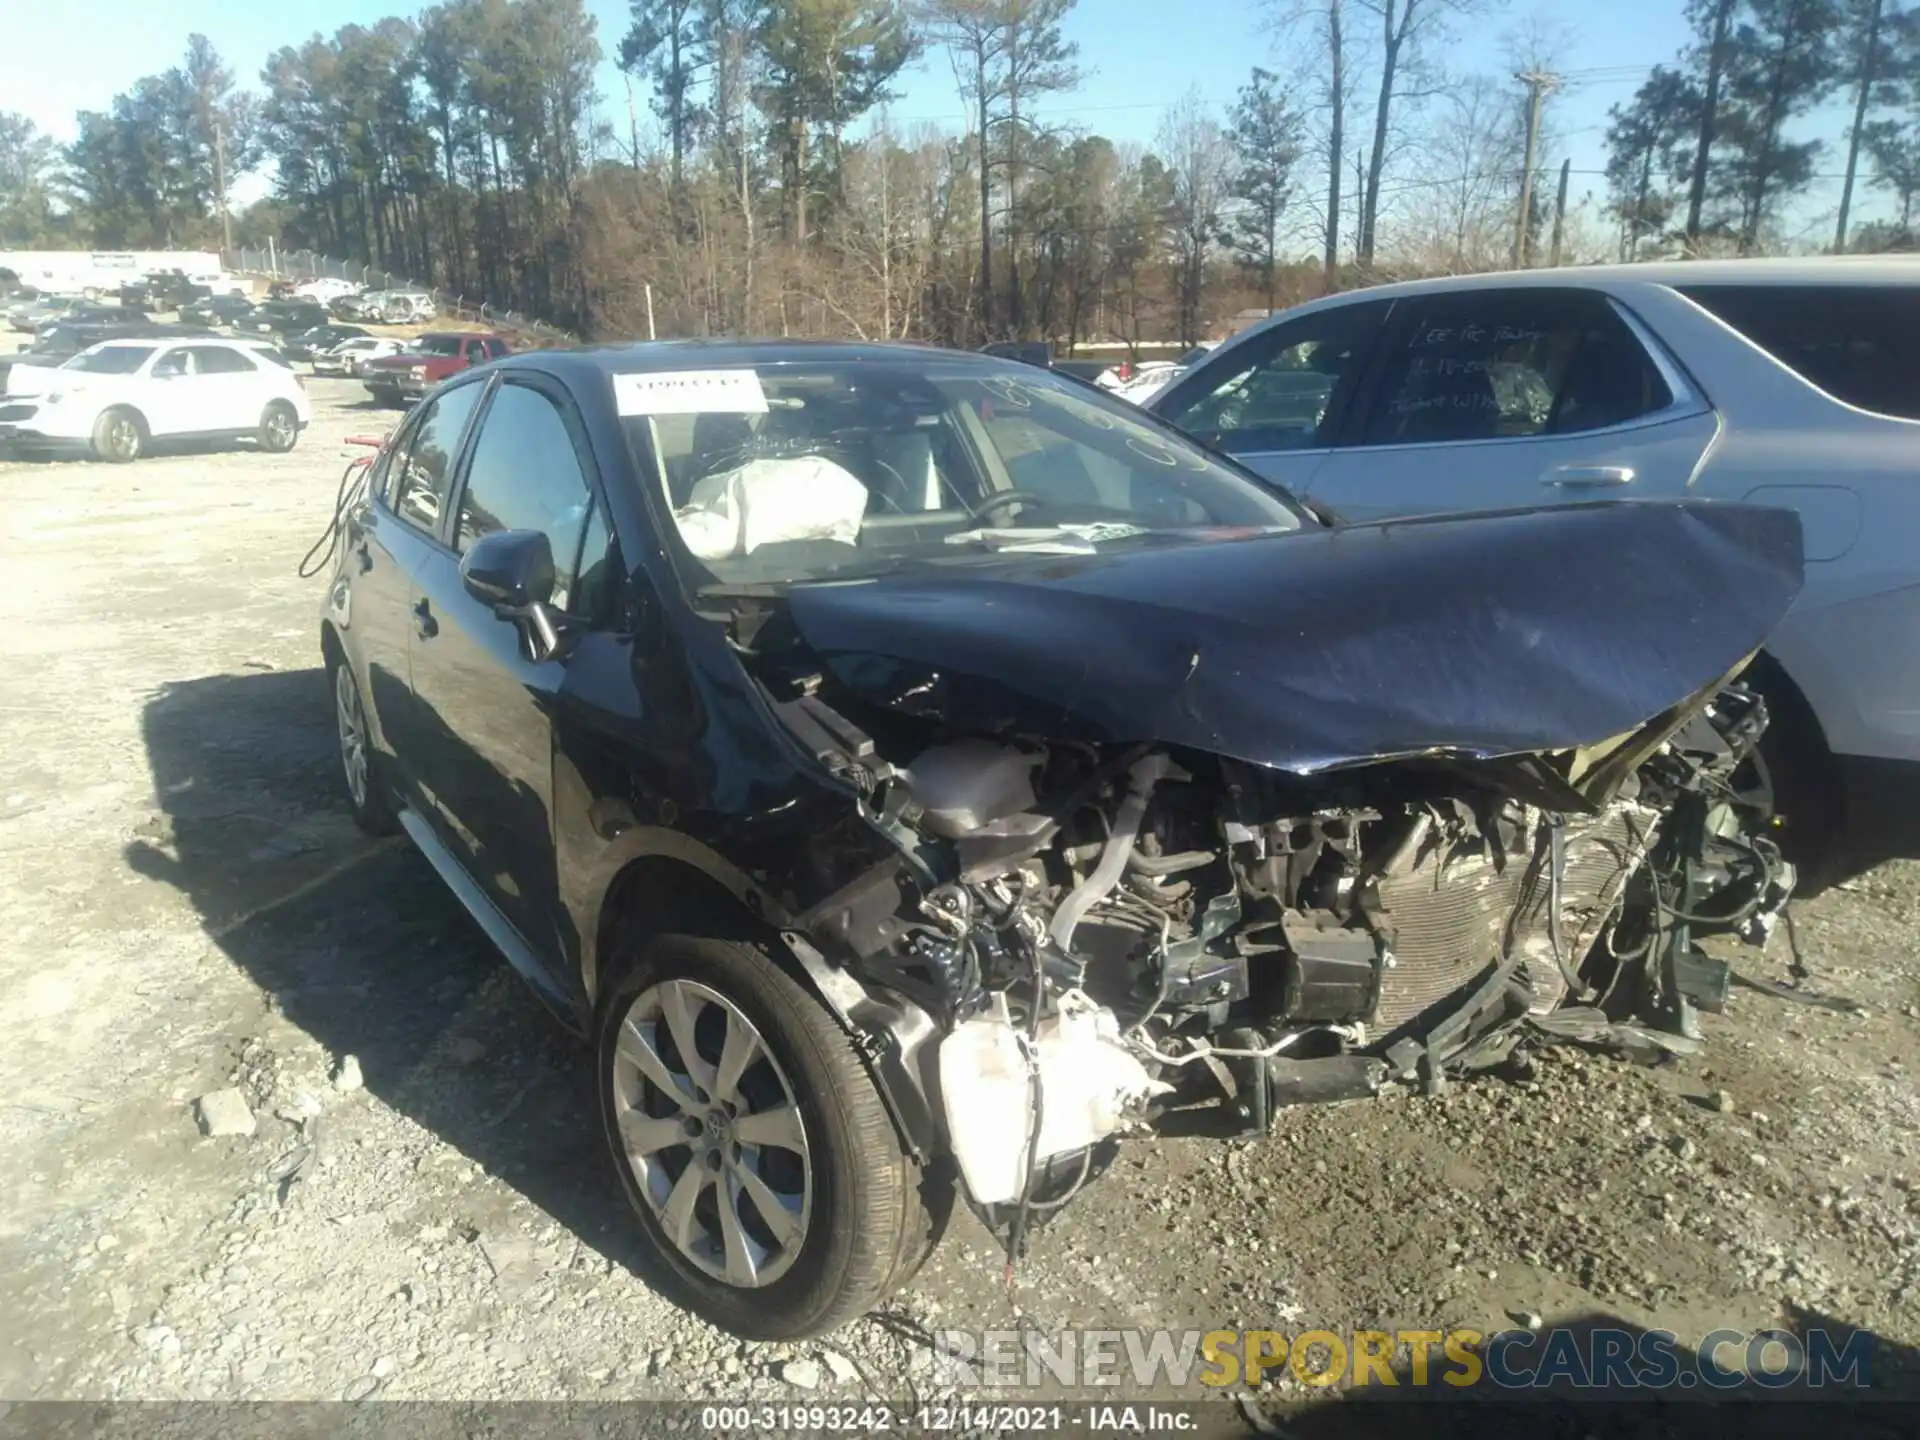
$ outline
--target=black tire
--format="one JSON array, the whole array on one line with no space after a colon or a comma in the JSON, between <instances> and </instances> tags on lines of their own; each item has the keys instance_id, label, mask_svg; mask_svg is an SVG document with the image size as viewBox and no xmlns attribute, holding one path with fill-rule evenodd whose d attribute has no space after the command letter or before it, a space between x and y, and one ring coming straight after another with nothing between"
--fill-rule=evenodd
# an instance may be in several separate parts
<instances>
[{"instance_id":1,"label":"black tire","mask_svg":"<svg viewBox=\"0 0 1920 1440\"><path fill-rule=\"evenodd\" d=\"M381 776L367 721L363 697L351 665L338 657L330 659L328 677L336 721L336 732L346 792L353 819L359 828L372 836L389 836L400 828ZM348 733L348 713L349 707L357 724L360 750L358 783Z\"/></svg>"},{"instance_id":2,"label":"black tire","mask_svg":"<svg viewBox=\"0 0 1920 1440\"><path fill-rule=\"evenodd\" d=\"M109 463L129 463L140 458L145 452L149 436L145 422L138 412L122 405L108 408L96 421L91 436L91 449L95 457Z\"/></svg>"},{"instance_id":3,"label":"black tire","mask_svg":"<svg viewBox=\"0 0 1920 1440\"><path fill-rule=\"evenodd\" d=\"M264 408L256 433L257 441L261 449L270 453L285 453L291 451L297 443L300 431L297 413L291 404L283 400L273 400Z\"/></svg>"},{"instance_id":4,"label":"black tire","mask_svg":"<svg viewBox=\"0 0 1920 1440\"><path fill-rule=\"evenodd\" d=\"M867 1069L844 1029L817 999L754 944L681 934L655 936L603 995L595 1028L595 1053L603 1135L646 1242L647 1278L669 1299L725 1330L752 1340L794 1340L825 1333L873 1309L909 1278L931 1250L938 1228L925 1205L919 1169L904 1151ZM656 1218L627 1156L616 1111L617 1052L622 1023L634 1002L653 987L672 980L691 981L720 996L747 1018L790 1081L804 1125L812 1190L810 1217L789 1269L763 1286L736 1286L707 1273L679 1250Z\"/></svg>"},{"instance_id":5,"label":"black tire","mask_svg":"<svg viewBox=\"0 0 1920 1440\"><path fill-rule=\"evenodd\" d=\"M1797 867L1800 894L1816 894L1846 874L1844 808L1838 771L1814 712L1776 663L1763 656L1745 678L1766 699L1769 723L1758 747L1774 797L1774 830L1783 855Z\"/></svg>"}]
</instances>

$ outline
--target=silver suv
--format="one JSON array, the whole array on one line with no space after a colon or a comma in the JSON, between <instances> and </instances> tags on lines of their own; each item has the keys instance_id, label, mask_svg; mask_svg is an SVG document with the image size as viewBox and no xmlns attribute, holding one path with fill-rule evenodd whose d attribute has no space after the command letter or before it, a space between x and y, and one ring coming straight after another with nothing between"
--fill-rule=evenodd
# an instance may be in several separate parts
<instances>
[{"instance_id":1,"label":"silver suv","mask_svg":"<svg viewBox=\"0 0 1920 1440\"><path fill-rule=\"evenodd\" d=\"M1767 736L1773 783L1801 859L1830 875L1885 854L1909 853L1920 832L1920 363L1920 257L1667 263L1457 277L1385 286L1298 306L1234 338L1147 404L1149 409L1265 476L1352 519L1610 500L1708 498L1793 508L1806 536L1806 587L1754 669L1775 717Z\"/></svg>"}]
</instances>

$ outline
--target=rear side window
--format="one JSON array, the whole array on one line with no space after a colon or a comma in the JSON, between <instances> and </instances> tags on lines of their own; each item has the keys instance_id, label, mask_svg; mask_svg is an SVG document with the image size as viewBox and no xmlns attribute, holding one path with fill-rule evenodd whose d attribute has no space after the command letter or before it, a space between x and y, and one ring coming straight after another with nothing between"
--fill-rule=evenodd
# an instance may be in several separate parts
<instances>
[{"instance_id":1,"label":"rear side window","mask_svg":"<svg viewBox=\"0 0 1920 1440\"><path fill-rule=\"evenodd\" d=\"M1920 288L1897 286L1704 286L1678 287L1683 293L1811 384L1843 403L1897 418L1920 419Z\"/></svg>"},{"instance_id":2,"label":"rear side window","mask_svg":"<svg viewBox=\"0 0 1920 1440\"><path fill-rule=\"evenodd\" d=\"M246 373L254 371L257 367L238 351L226 347L207 346L191 348L198 374L219 374Z\"/></svg>"},{"instance_id":3,"label":"rear side window","mask_svg":"<svg viewBox=\"0 0 1920 1440\"><path fill-rule=\"evenodd\" d=\"M1525 289L1465 292L1413 299L1394 328L1365 420L1360 444L1441 443L1579 433L1624 423L1668 407L1674 398L1650 356L1604 296L1592 292Z\"/></svg>"}]
</instances>

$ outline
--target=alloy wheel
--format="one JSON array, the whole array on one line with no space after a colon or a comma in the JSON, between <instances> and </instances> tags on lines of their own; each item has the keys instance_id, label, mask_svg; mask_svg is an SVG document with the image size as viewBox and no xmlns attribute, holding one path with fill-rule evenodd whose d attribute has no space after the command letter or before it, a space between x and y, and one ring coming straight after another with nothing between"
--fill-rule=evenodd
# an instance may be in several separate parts
<instances>
[{"instance_id":1,"label":"alloy wheel","mask_svg":"<svg viewBox=\"0 0 1920 1440\"><path fill-rule=\"evenodd\" d=\"M264 422L264 428L270 448L279 451L290 449L294 441L296 427L294 418L286 409L277 408L269 412Z\"/></svg>"},{"instance_id":2,"label":"alloy wheel","mask_svg":"<svg viewBox=\"0 0 1920 1440\"><path fill-rule=\"evenodd\" d=\"M355 679L348 665L343 662L336 667L336 709L343 769L351 798L356 807L364 806L367 800L369 779L364 718Z\"/></svg>"},{"instance_id":3,"label":"alloy wheel","mask_svg":"<svg viewBox=\"0 0 1920 1440\"><path fill-rule=\"evenodd\" d=\"M117 415L108 422L108 448L115 457L125 460L130 460L137 457L140 443L139 429L137 424L132 418L125 415Z\"/></svg>"},{"instance_id":4,"label":"alloy wheel","mask_svg":"<svg viewBox=\"0 0 1920 1440\"><path fill-rule=\"evenodd\" d=\"M791 1269L806 1239L813 1200L813 1171L805 1129L792 1083L751 1020L719 992L690 980L672 979L639 993L622 1018L613 1064L612 1092L622 1151L656 1223L683 1259L723 1284L752 1290L771 1284Z\"/></svg>"}]
</instances>

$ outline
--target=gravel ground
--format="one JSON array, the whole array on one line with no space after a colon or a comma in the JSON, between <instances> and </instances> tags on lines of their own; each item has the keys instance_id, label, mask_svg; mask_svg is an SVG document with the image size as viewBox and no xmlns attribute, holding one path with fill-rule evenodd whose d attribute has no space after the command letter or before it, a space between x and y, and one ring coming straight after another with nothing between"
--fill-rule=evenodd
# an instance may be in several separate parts
<instances>
[{"instance_id":1,"label":"gravel ground","mask_svg":"<svg viewBox=\"0 0 1920 1440\"><path fill-rule=\"evenodd\" d=\"M1529 1071L1377 1104L1285 1112L1270 1142L1143 1141L1040 1236L1009 1294L998 1251L964 1214L909 1292L824 1345L740 1344L668 1306L641 1279L623 1199L598 1141L586 1055L552 1024L405 843L359 837L341 803L316 637L320 582L297 579L294 564L329 518L347 435L392 424L345 382L310 381L319 417L293 454L195 453L122 466L0 462L9 620L0 636L7 743L0 761L0 1017L10 1042L0 1049L0 1397L22 1399L926 1397L945 1382L927 1371L927 1330L1008 1327L1506 1328L1512 1315L1618 1320L1690 1334L1793 1322L1864 1327L1880 1336L1879 1375L1899 1374L1920 1334L1920 1187L1914 1083L1920 867L1896 862L1798 908L1800 936L1822 987L1865 1004L1864 1016L1836 1014L1738 990L1702 1058L1657 1070L1571 1049L1539 1055ZM253 1133L203 1137L194 1101L237 1088ZM1284 1381L1261 1398L1278 1411L1328 1399ZM1757 977L1784 978L1775 954L1743 961Z\"/></svg>"}]
</instances>

